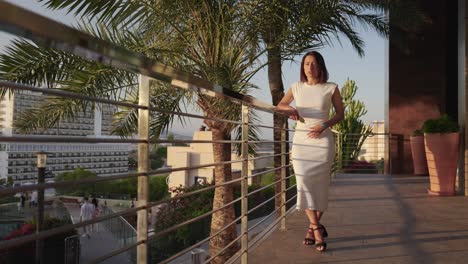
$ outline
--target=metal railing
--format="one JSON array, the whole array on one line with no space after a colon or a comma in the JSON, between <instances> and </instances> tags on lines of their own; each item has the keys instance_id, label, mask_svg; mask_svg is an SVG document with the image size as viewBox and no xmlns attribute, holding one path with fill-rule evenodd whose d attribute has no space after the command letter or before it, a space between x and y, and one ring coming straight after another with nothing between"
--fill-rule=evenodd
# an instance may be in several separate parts
<instances>
[{"instance_id":1,"label":"metal railing","mask_svg":"<svg viewBox=\"0 0 468 264\"><path fill-rule=\"evenodd\" d=\"M376 133L370 132L366 134L342 133L333 130L334 134L336 147L336 154L335 163L333 168L336 173L345 173L384 174L391 174L391 164L387 162L389 159L389 145L393 135L386 133Z\"/></svg>"},{"instance_id":2,"label":"metal railing","mask_svg":"<svg viewBox=\"0 0 468 264\"><path fill-rule=\"evenodd\" d=\"M67 237L64 241L64 264L79 264L80 262L80 252L81 254L80 247L80 240L78 235L72 235L74 236Z\"/></svg>"},{"instance_id":3,"label":"metal railing","mask_svg":"<svg viewBox=\"0 0 468 264\"><path fill-rule=\"evenodd\" d=\"M137 203L135 207L118 212L110 212L93 219L43 230L14 239L0 242L0 249L14 248L35 241L37 242L70 230L97 223L111 223L122 216L137 214L136 240L126 239L119 249L94 259L91 263L98 263L124 252L136 250L135 263L148 263L148 245L162 236L233 206L237 203L241 204L240 215L210 236L161 262L166 263L214 238L230 227L240 222L240 231L238 236L217 252L212 252L204 263L208 263L222 254L233 245L241 243L237 253L243 264L248 262L248 250L250 246L249 232L272 217L276 217L269 226L268 231L279 226L284 229L286 225L286 207L295 197L286 198L286 192L295 186L286 187L287 163L286 158L288 154L286 136L289 130L284 119L282 128L264 125L258 127L281 130L281 142L263 140L249 142L248 131L252 124L249 120L249 113L254 109L274 114L274 106L260 101L255 98L238 93L163 64L66 26L6 2L0 2L2 13L0 17L0 29L18 36L32 40L43 46L57 49L139 75L139 104L134 104L82 95L53 89L49 89L5 81L0 81L0 86L15 92L22 91L38 92L42 94L84 100L91 102L138 109L138 137L134 139L67 137L53 136L30 136L24 135L0 136L0 142L61 143L129 143L138 144L138 169L136 173L124 173L106 177L37 184L0 189L0 196L36 190L42 191L48 188L68 187L133 178L138 180ZM187 113L171 112L149 106L150 90L150 82L153 78L170 84L175 87L194 91L200 94L237 102L242 109L242 119L238 121L228 120ZM242 140L175 140L149 139L150 112L166 113L200 119L209 119L221 122L226 122L241 126L242 130ZM241 144L242 152L241 159L186 167L149 170L149 145L161 143ZM241 178L221 183L158 201L150 202L148 198L148 180L149 176L178 171L232 164L242 163ZM235 183L240 184L241 193L239 198L232 200L217 208L193 218L189 219L153 234L149 233L148 210L156 206L166 204L204 192L226 186L231 186ZM281 167L248 176L248 161L264 157L250 158L248 152L248 145L261 143L281 143ZM265 201L249 209L249 197L259 192L248 192L248 179L261 176L275 170L281 170L281 179L273 182L269 186L281 185L281 190ZM281 205L259 222L249 228L249 214L278 198L281 198Z\"/></svg>"},{"instance_id":4,"label":"metal railing","mask_svg":"<svg viewBox=\"0 0 468 264\"><path fill-rule=\"evenodd\" d=\"M108 230L117 240L121 248L135 243L137 238L137 232L135 228L124 218L121 215L120 217L108 219L99 223L102 227ZM129 258L132 263L136 263L136 251L134 247L128 251ZM103 209L101 213L103 215L108 215L114 212L106 206L103 206L99 208Z\"/></svg>"}]
</instances>

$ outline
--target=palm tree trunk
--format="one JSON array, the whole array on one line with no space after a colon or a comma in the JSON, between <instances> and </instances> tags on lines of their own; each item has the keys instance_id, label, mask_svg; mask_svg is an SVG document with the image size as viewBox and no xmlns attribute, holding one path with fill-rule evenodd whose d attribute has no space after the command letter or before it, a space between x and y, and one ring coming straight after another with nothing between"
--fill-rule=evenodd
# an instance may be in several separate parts
<instances>
[{"instance_id":1,"label":"palm tree trunk","mask_svg":"<svg viewBox=\"0 0 468 264\"><path fill-rule=\"evenodd\" d=\"M231 226L210 240L210 255L213 256L219 252L237 237L236 223L232 223L235 218L235 213L234 206L230 206L213 214L211 224L211 234L214 234L229 224L231 224ZM215 210L222 207L233 200L233 188L230 184L225 186L216 188L215 190L213 202L213 210ZM227 144L213 143L213 148L214 162L217 163L231 160L231 145ZM231 180L232 179L231 170L231 164L227 165L216 165L214 173L215 184L218 185ZM219 264L224 263L239 250L239 244L235 243L227 249L212 261L211 263ZM220 129L212 128L212 140L229 140L228 133Z\"/></svg>"},{"instance_id":2,"label":"palm tree trunk","mask_svg":"<svg viewBox=\"0 0 468 264\"><path fill-rule=\"evenodd\" d=\"M274 46L268 50L268 73L269 85L272 98L272 103L276 106L280 101L284 95L284 88L281 76L282 76L281 61L281 48ZM277 155L281 153L281 143L279 142L281 139L281 129L274 129L274 133L273 137L275 142L274 145L274 154ZM282 119L283 117L282 115L274 114L273 118L274 118L273 123L274 127L282 127L283 123ZM281 156L274 156L274 164L275 168L281 167ZM275 199L275 209L278 209L281 205L281 196L277 196ZM275 181L281 180L281 170L275 170ZM275 186L275 194L281 192L281 183L277 183ZM286 164L289 164L289 154L286 158ZM286 140L289 140L289 136L287 132ZM290 175L289 174L289 170L287 170L286 176ZM289 144L287 144L286 149L289 150ZM286 128L289 126L286 124ZM280 210L277 211L280 213Z\"/></svg>"}]
</instances>

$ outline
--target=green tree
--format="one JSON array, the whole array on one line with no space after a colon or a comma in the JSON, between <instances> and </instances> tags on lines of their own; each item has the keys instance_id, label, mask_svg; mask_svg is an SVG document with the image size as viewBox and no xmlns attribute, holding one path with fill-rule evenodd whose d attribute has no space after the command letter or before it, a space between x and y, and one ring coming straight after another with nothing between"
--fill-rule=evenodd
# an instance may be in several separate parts
<instances>
[{"instance_id":1,"label":"green tree","mask_svg":"<svg viewBox=\"0 0 468 264\"><path fill-rule=\"evenodd\" d=\"M339 137L340 137L338 149L341 153L344 164L338 164L345 166L350 162L356 160L363 144L365 142L366 138L372 135L372 130L370 126L364 124L360 117L364 116L367 112L364 103L354 98L358 89L358 87L354 81L348 79L341 89L341 93L345 109L345 115L344 120L335 126L334 129L340 132ZM334 109L331 109L331 115L334 115Z\"/></svg>"},{"instance_id":2,"label":"green tree","mask_svg":"<svg viewBox=\"0 0 468 264\"><path fill-rule=\"evenodd\" d=\"M166 177L167 179L168 175L163 175L165 176L155 176L150 178L149 182L150 196L150 200L153 201L161 200L169 195L168 190L168 186L166 182Z\"/></svg>"},{"instance_id":3,"label":"green tree","mask_svg":"<svg viewBox=\"0 0 468 264\"><path fill-rule=\"evenodd\" d=\"M94 173L90 171L81 168L77 168L72 171L66 172L60 174L55 177L55 181L59 182L60 181L68 181L84 179L91 179L99 177ZM99 188L95 187L98 185L91 184L93 185L84 184L79 185L74 185L72 188L68 187L61 188L57 188L57 192L61 194L65 194L78 196L82 196L94 194Z\"/></svg>"}]
</instances>

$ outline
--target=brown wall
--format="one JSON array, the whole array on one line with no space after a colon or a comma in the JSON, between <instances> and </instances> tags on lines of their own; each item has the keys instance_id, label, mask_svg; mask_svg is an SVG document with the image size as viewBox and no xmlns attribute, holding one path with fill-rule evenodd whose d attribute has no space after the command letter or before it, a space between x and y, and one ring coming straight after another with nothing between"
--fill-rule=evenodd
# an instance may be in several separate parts
<instances>
[{"instance_id":1,"label":"brown wall","mask_svg":"<svg viewBox=\"0 0 468 264\"><path fill-rule=\"evenodd\" d=\"M389 122L388 127L390 133L402 135L390 142L390 148L392 167L392 173L412 173L412 166L411 151L409 143L409 137L415 129L419 129L426 119L437 117L442 113L446 112L456 120L457 115L457 9L457 1L424 0L420 2L421 6L433 22L425 27L421 32L408 41L407 52L395 44L396 37L399 33L391 27L389 53Z\"/></svg>"}]
</instances>

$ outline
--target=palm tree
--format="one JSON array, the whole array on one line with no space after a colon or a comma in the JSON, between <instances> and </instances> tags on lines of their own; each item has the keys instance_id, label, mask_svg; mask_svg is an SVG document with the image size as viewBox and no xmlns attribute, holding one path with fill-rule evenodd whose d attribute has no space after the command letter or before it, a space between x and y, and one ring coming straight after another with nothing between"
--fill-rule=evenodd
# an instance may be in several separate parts
<instances>
[{"instance_id":1,"label":"palm tree","mask_svg":"<svg viewBox=\"0 0 468 264\"><path fill-rule=\"evenodd\" d=\"M286 60L292 60L298 54L332 44L334 40L340 41L340 35L345 36L360 56L364 55L364 43L355 29L358 24L375 30L383 36L388 36L389 30L389 21L385 13L390 13L394 33L399 35L392 38L400 46L404 46L402 39L410 33L418 30L427 19L419 9L416 1L364 0L326 0L304 1L274 0L252 0L246 2L246 15L251 24L247 29L251 30L249 34L257 36L267 49L267 59L269 86L273 105L277 105L284 95L284 86L282 80L282 63ZM275 113L274 118L274 127L281 127L283 118ZM281 137L280 130L274 129L274 140L279 141ZM281 150L280 144L275 142L274 153L279 154ZM281 156L275 156L275 167L279 167L281 163ZM277 209L281 204L281 200L278 196L274 202ZM276 170L274 179L279 180L281 176L280 171ZM276 192L280 191L281 185L277 183Z\"/></svg>"},{"instance_id":2,"label":"palm tree","mask_svg":"<svg viewBox=\"0 0 468 264\"><path fill-rule=\"evenodd\" d=\"M172 1L168 0L152 1L142 0L122 1L100 0L42 0L50 9L65 9L82 17L86 23L82 23L80 28L94 35L173 66L184 69L206 79L245 94L252 85L247 82L254 72L252 67L258 53L258 35L263 42L267 51L270 86L274 104L282 97L281 62L295 54L330 43L332 37L342 31L358 50L363 44L353 29L354 18L386 33L387 23L382 16L365 15L363 7L385 6L387 1L352 1L310 1L262 0L240 1L231 0L215 1ZM101 64L87 61L75 56L51 49L44 49L25 41L16 41L0 59L0 78L30 84L45 84L49 87L105 98L136 101L136 75ZM195 101L207 116L238 120L239 106L198 95L190 95L186 92L174 93L169 97L155 95L168 93L172 89L155 82L152 86L153 106L164 105L173 111L179 110L178 100ZM61 120L74 117L76 113L97 106L80 100L50 98L45 105L17 123L17 128L30 129L46 128L59 124ZM124 135L134 131L136 118L133 110L123 109L115 133ZM207 119L206 123L213 132L213 139L228 139L234 127ZM230 242L236 229L230 227L216 239L211 240L211 253L214 254ZM152 117L154 138L172 122L174 116L155 113ZM232 208L228 208L213 216L212 232L229 222L233 214ZM214 210L232 199L231 187L219 188L215 194ZM215 161L230 160L230 145L214 144ZM230 169L228 165L215 167L215 183L221 183L230 179ZM233 247L214 262L222 262L231 255L235 247ZM233 111L218 111L228 107ZM279 127L280 123L276 117L275 126ZM275 141L280 138L275 132ZM98 26L83 26L88 24L95 24Z\"/></svg>"},{"instance_id":3,"label":"palm tree","mask_svg":"<svg viewBox=\"0 0 468 264\"><path fill-rule=\"evenodd\" d=\"M258 52L255 40L243 33L237 1L160 1L150 5L148 1L130 1L123 5L110 1L58 1L50 0L45 2L49 8L64 8L82 16L84 22L79 24L80 29L93 35L146 55L187 71L227 88L244 94L254 87L248 80L257 72L254 66ZM56 50L42 47L23 40L17 40L7 48L7 52L0 56L0 78L33 85L45 84L49 87L98 97L138 103L136 75ZM180 100L197 103L206 116L240 121L241 106L234 103L175 89L160 82L151 82L151 106L171 111L180 111ZM59 125L61 120L72 119L76 114L100 106L81 100L49 97L40 108L30 110L15 122L15 126L22 132L30 132ZM237 237L233 205L212 214L211 232L215 233L230 224L230 226L210 241L210 254L216 254ZM136 132L137 110L122 108L117 114L113 133L126 137ZM212 130L213 140L230 140L232 131L238 126L232 124L206 119L205 124ZM151 132L152 138L157 138L163 129L167 128L173 120L173 116L169 114L152 113ZM217 209L234 200L232 186L223 186L215 190L213 209ZM215 162L231 161L231 144L221 144L213 144ZM231 165L216 165L214 175L216 185L231 180ZM239 249L235 243L212 261L216 263L223 263ZM258 139L253 128L250 134L252 140ZM97 21L96 26L85 26L93 25L92 21Z\"/></svg>"}]
</instances>

